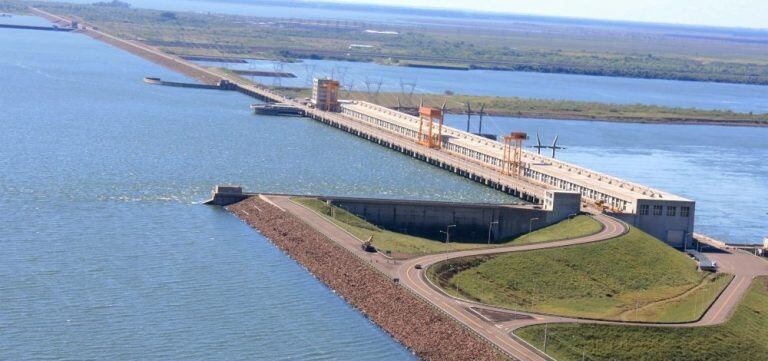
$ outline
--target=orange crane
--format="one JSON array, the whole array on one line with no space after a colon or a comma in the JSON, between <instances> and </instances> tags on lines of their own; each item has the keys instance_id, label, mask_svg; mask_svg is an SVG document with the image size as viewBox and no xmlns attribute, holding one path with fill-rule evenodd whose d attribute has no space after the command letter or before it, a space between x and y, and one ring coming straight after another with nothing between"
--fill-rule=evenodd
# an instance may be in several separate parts
<instances>
[{"instance_id":1,"label":"orange crane","mask_svg":"<svg viewBox=\"0 0 768 361\"><path fill-rule=\"evenodd\" d=\"M436 149L440 149L442 144L442 138L443 114L444 114L443 109L434 108L432 107L420 106L419 111L419 122L418 143L427 147ZM435 120L438 122L437 130L437 134L433 133Z\"/></svg>"},{"instance_id":2,"label":"orange crane","mask_svg":"<svg viewBox=\"0 0 768 361\"><path fill-rule=\"evenodd\" d=\"M336 81L327 81L325 84L326 95L325 100L326 102L325 107L325 111L337 111L338 105L338 96L340 84Z\"/></svg>"},{"instance_id":3,"label":"orange crane","mask_svg":"<svg viewBox=\"0 0 768 361\"><path fill-rule=\"evenodd\" d=\"M520 176L523 170L522 153L522 147L524 140L528 139L527 133L521 132L512 132L510 135L504 136L503 162L502 165L502 174L509 175Z\"/></svg>"}]
</instances>

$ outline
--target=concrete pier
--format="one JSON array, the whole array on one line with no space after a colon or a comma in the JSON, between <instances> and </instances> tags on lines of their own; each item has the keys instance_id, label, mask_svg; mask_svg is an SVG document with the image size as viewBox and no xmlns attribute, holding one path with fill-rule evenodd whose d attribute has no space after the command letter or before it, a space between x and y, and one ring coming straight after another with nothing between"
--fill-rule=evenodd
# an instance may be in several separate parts
<instances>
[{"instance_id":1,"label":"concrete pier","mask_svg":"<svg viewBox=\"0 0 768 361\"><path fill-rule=\"evenodd\" d=\"M216 186L212 192L212 195L210 199L204 202L204 204L211 205L223 206L227 206L244 200L253 195L254 194L247 194L243 192L242 187L236 186Z\"/></svg>"},{"instance_id":2,"label":"concrete pier","mask_svg":"<svg viewBox=\"0 0 768 361\"><path fill-rule=\"evenodd\" d=\"M191 83L177 82L165 81L160 78L154 77L146 77L142 80L148 84L167 86L174 87L188 88L199 89L222 90L228 90L233 91L237 90L237 86L233 84L226 80L220 80L216 85L205 84Z\"/></svg>"},{"instance_id":3,"label":"concrete pier","mask_svg":"<svg viewBox=\"0 0 768 361\"><path fill-rule=\"evenodd\" d=\"M31 30L51 31L64 32L69 32L75 29L67 27L49 26L36 26L26 25L4 24L0 24L0 28L10 29Z\"/></svg>"}]
</instances>

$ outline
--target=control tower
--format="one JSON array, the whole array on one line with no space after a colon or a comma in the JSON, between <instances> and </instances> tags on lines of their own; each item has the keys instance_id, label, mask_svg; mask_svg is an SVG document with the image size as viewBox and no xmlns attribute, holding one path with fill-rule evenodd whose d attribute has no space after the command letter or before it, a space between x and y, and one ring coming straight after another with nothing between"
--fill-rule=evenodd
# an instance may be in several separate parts
<instances>
[{"instance_id":1,"label":"control tower","mask_svg":"<svg viewBox=\"0 0 768 361\"><path fill-rule=\"evenodd\" d=\"M340 84L338 81L331 79L323 79L315 78L313 82L312 95L311 99L313 106L317 109L325 111L338 112L340 109L338 99Z\"/></svg>"}]
</instances>

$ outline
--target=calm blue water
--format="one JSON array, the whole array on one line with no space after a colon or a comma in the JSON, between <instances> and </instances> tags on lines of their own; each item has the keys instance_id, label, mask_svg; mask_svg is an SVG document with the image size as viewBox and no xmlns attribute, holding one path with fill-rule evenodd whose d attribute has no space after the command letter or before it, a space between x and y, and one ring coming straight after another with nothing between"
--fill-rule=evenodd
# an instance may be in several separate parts
<instances>
[{"instance_id":1,"label":"calm blue water","mask_svg":"<svg viewBox=\"0 0 768 361\"><path fill-rule=\"evenodd\" d=\"M240 183L250 190L467 200L510 200L502 195L380 147L303 119L255 117L248 107L252 100L236 93L180 89L147 85L140 80L148 74L179 80L183 77L82 35L24 30L0 30L0 74L0 125L0 334L0 359L135 359L396 360L411 359L411 354L248 227L224 211L199 204L216 183Z\"/></svg>"},{"instance_id":2,"label":"calm blue water","mask_svg":"<svg viewBox=\"0 0 768 361\"><path fill-rule=\"evenodd\" d=\"M279 63L263 60L249 60L249 64L225 64L230 68L271 71L278 70L294 73L298 78L292 79L281 79L253 77L258 81L271 85L296 86L310 86L312 77L333 77L357 91L374 91L381 82L381 91L409 93L413 86L416 93L444 93L447 89L457 94L500 96L513 96L529 98L577 100L627 104L636 103L707 109L729 109L734 111L764 113L768 112L768 86L625 78L577 75L479 70L463 71L386 66L377 64L321 60L305 60L299 63ZM223 66L220 62L207 65Z\"/></svg>"},{"instance_id":3,"label":"calm blue water","mask_svg":"<svg viewBox=\"0 0 768 361\"><path fill-rule=\"evenodd\" d=\"M566 161L671 192L696 200L696 231L733 243L762 243L762 236L768 236L768 165L765 161L768 157L768 128L631 124L583 121L567 121L494 117L484 117L483 132L495 134L523 131L529 133L530 139L526 145L535 145L535 134L539 133L543 144L551 145L555 136L559 135L558 145L568 148L559 152L557 157ZM462 129L466 129L466 116L448 116L447 123ZM478 123L476 117L471 125L473 131L477 131Z\"/></svg>"},{"instance_id":4,"label":"calm blue water","mask_svg":"<svg viewBox=\"0 0 768 361\"><path fill-rule=\"evenodd\" d=\"M203 91L144 85L140 79L148 74L181 81L185 78L81 35L34 31L2 30L0 42L8 51L0 53L0 125L0 306L0 359L60 358L165 359L409 359L410 354L252 230L226 212L198 204L216 183L236 182L251 190L475 201L510 201L504 196L434 168L305 119L256 117L247 109L252 100L235 93ZM765 233L768 182L766 129L748 128L665 126L493 118L487 118L484 130L497 133L514 129L541 133L545 141L560 133L564 159L697 199L697 226L700 231L735 242L755 241ZM452 117L449 122L460 126L464 119Z\"/></svg>"},{"instance_id":5,"label":"calm blue water","mask_svg":"<svg viewBox=\"0 0 768 361\"><path fill-rule=\"evenodd\" d=\"M13 14L9 17L6 16L0 17L0 24L22 25L37 26L51 26L52 23L44 19L39 17L27 16L22 16Z\"/></svg>"}]
</instances>

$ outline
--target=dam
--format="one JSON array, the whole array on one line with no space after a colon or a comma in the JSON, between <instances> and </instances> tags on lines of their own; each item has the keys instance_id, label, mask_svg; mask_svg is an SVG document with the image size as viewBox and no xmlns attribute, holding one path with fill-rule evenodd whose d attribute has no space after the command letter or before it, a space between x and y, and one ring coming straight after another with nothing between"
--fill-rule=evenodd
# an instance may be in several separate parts
<instances>
[{"instance_id":1,"label":"dam","mask_svg":"<svg viewBox=\"0 0 768 361\"><path fill-rule=\"evenodd\" d=\"M504 143L492 140L443 125L442 112L438 109L420 109L428 114L417 117L362 101L342 102L326 93L317 104L305 104L286 97L266 87L215 69L206 68L140 43L118 38L85 24L81 24L84 33L210 84L226 81L237 91L260 100L286 104L302 110L306 117L336 128L495 189L520 198L531 203L544 205L547 191L566 191L580 193L582 206L609 214L641 229L675 247L682 248L693 245L695 202L679 196L529 152L511 143L521 140L505 139ZM316 82L315 95L335 91L331 82ZM33 8L35 13L55 21L70 20Z\"/></svg>"},{"instance_id":2,"label":"dam","mask_svg":"<svg viewBox=\"0 0 768 361\"><path fill-rule=\"evenodd\" d=\"M512 238L559 222L574 217L580 213L580 198L578 192L550 191L545 194L545 206L526 204L498 204L389 199L381 199L350 197L248 193L238 186L216 186L212 192L211 199L204 204L226 206L241 202L251 197L304 197L315 198L345 210L381 228L398 231L407 230L408 234L432 239L443 240L441 232L448 225L455 227L451 233L451 239L465 240L469 242L481 239L489 242Z\"/></svg>"}]
</instances>

